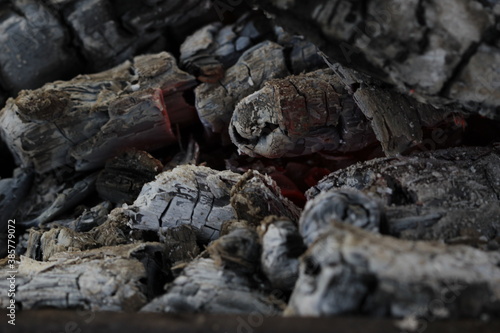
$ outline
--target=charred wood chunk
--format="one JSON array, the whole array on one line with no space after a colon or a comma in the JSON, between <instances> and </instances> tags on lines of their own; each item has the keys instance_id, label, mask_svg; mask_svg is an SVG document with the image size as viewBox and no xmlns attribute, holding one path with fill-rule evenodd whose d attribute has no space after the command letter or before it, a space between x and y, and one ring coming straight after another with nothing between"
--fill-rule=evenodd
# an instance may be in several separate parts
<instances>
[{"instance_id":1,"label":"charred wood chunk","mask_svg":"<svg viewBox=\"0 0 500 333\"><path fill-rule=\"evenodd\" d=\"M239 179L241 175L228 171L219 172L206 167L198 166L184 165L158 175L155 181L145 184L134 204L128 207L126 211L131 218L130 225L132 229L158 231L161 235L164 230L186 224L195 228L198 241L205 243L218 238L222 222L237 218L230 204L230 190Z\"/></svg>"},{"instance_id":2,"label":"charred wood chunk","mask_svg":"<svg viewBox=\"0 0 500 333\"><path fill-rule=\"evenodd\" d=\"M158 243L143 243L88 250L89 251L62 252L53 256L46 262L40 262L22 256L16 279L16 302L24 309L58 308L62 309L75 308L98 311L136 311L148 302L148 283L155 277L145 274L150 268L136 258L148 257L150 265L156 265L155 257L162 253L162 246ZM1 306L7 306L8 299L3 297L0 301ZM7 287L8 281L4 279L0 283L1 288ZM7 266L1 268L3 274L7 274Z\"/></svg>"},{"instance_id":3,"label":"charred wood chunk","mask_svg":"<svg viewBox=\"0 0 500 333\"><path fill-rule=\"evenodd\" d=\"M439 240L448 243L463 243L494 250L499 248L500 210L498 195L500 188L497 180L499 175L500 156L498 150L493 148L468 147L470 148L456 148L419 153L408 157L376 159L349 167L332 173L307 192L309 198L316 196L321 191L328 191L335 188L355 188L382 202L385 207L387 221L381 227L384 233L407 239Z\"/></svg>"},{"instance_id":4,"label":"charred wood chunk","mask_svg":"<svg viewBox=\"0 0 500 333\"><path fill-rule=\"evenodd\" d=\"M399 240L388 236L377 235L350 225L334 222L334 229L321 237L312 245L301 259L300 274L286 311L287 315L300 315L321 316L348 313L363 313L372 315L401 317L406 316L443 318L460 316L475 317L487 313L497 313L500 308L500 293L498 289L500 278L500 256L498 252L485 252L466 246L450 246L434 242ZM452 293L456 295L451 302L432 302Z\"/></svg>"},{"instance_id":5,"label":"charred wood chunk","mask_svg":"<svg viewBox=\"0 0 500 333\"><path fill-rule=\"evenodd\" d=\"M106 246L111 246L129 243L135 240L130 235L130 228L127 227L128 218L123 214L123 209L119 208L113 210L109 215L106 210L105 220L93 229L83 231L75 230L74 226L78 226L82 219L90 216L86 211L80 216L67 224L68 226L61 225L62 223L58 221L51 223L51 229L42 230L33 228L29 230L29 234L24 256L37 260L49 260L55 253L70 251L81 251ZM146 241L136 236L135 241ZM94 208L103 208L99 205Z\"/></svg>"},{"instance_id":6,"label":"charred wood chunk","mask_svg":"<svg viewBox=\"0 0 500 333\"><path fill-rule=\"evenodd\" d=\"M215 84L206 83L202 84L195 89L196 99L196 107L200 118L206 129L212 132L227 134L227 128L231 118L232 113L237 102L243 98L261 88L265 81L275 78L284 77L288 74L283 53L283 48L277 44L269 41L266 41L256 45L243 53L236 64L228 69L225 75L224 79Z\"/></svg>"},{"instance_id":7,"label":"charred wood chunk","mask_svg":"<svg viewBox=\"0 0 500 333\"><path fill-rule=\"evenodd\" d=\"M321 235L330 231L334 222L339 222L349 224L375 233L379 232L381 222L383 222L384 215L384 211L379 202L363 193L364 192L349 189L341 190L334 189L320 194L313 199L308 201L300 218L299 225L300 232L304 240L305 244L310 245Z\"/></svg>"},{"instance_id":8,"label":"charred wood chunk","mask_svg":"<svg viewBox=\"0 0 500 333\"><path fill-rule=\"evenodd\" d=\"M270 21L262 15L247 14L241 17L233 24L225 26L218 22L210 24L200 29L186 39L180 49L180 61L181 67L186 69L190 73L197 77L201 82L214 83L223 78L225 70L234 65L243 52L266 39L273 39L274 36L273 27Z\"/></svg>"},{"instance_id":9,"label":"charred wood chunk","mask_svg":"<svg viewBox=\"0 0 500 333\"><path fill-rule=\"evenodd\" d=\"M80 0L65 9L64 14L73 34L75 35L81 44L81 52L94 71L102 70L121 62L134 55L133 41L137 38L123 29L119 21L115 19L115 15L109 1L105 0Z\"/></svg>"},{"instance_id":10,"label":"charred wood chunk","mask_svg":"<svg viewBox=\"0 0 500 333\"><path fill-rule=\"evenodd\" d=\"M273 180L269 176L260 174L257 170L248 170L234 186L231 191L231 204L236 212L238 218L244 220L248 221L251 225L258 226L263 219L271 215L284 216L293 221L298 221L300 214L300 209L287 199L283 197L279 188Z\"/></svg>"},{"instance_id":11,"label":"charred wood chunk","mask_svg":"<svg viewBox=\"0 0 500 333\"><path fill-rule=\"evenodd\" d=\"M309 3L294 1L283 5L281 1L275 0L271 1L255 0L254 3L275 16L277 23L288 29L302 33L334 60L369 73L398 87L400 91L411 91L427 101L443 105L456 100L463 106L472 101L485 101L475 109L479 111L486 109L491 116L498 116L498 112L492 108L499 105L498 93L487 84L488 79L480 83L478 77L498 77L497 73L491 69L489 60L498 57L500 51L499 47L490 47L490 33L494 31L498 15L494 2L480 2L473 7L467 0L450 0L438 2L422 3L418 1L407 2L403 4L397 1L378 1L374 0L364 3L322 0ZM489 48L488 54L479 66L477 60L483 56L484 48ZM468 76L471 68L476 68L473 77ZM486 90L491 90L486 98L481 97ZM483 92L474 94L482 88Z\"/></svg>"},{"instance_id":12,"label":"charred wood chunk","mask_svg":"<svg viewBox=\"0 0 500 333\"><path fill-rule=\"evenodd\" d=\"M275 158L283 156L296 156L318 152L352 152L374 144L376 140L368 120L345 89L338 77L332 74L330 70L320 70L315 72L267 82L263 88L239 102L232 117L229 132L232 140L238 147L240 151L251 156L262 156L270 158Z\"/></svg>"},{"instance_id":13,"label":"charred wood chunk","mask_svg":"<svg viewBox=\"0 0 500 333\"><path fill-rule=\"evenodd\" d=\"M45 1L41 2L25 0L17 0L3 5L0 9L0 41L2 48L0 55L0 74L3 88L13 94L23 89L32 89L37 88L47 82L77 74L79 62L75 52L67 47L70 41L68 32L55 13L50 10Z\"/></svg>"},{"instance_id":14,"label":"charred wood chunk","mask_svg":"<svg viewBox=\"0 0 500 333\"><path fill-rule=\"evenodd\" d=\"M167 145L176 140L170 125L186 123L196 117L194 108L182 98L182 93L195 84L194 78L176 68L175 58L166 53L135 57L134 63L126 62L108 71L85 76L79 76L70 81L58 81L33 91L23 91L16 100L9 100L6 107L0 112L0 133L18 163L24 166L33 165L37 172L44 173L62 166L71 166L78 170L85 170L101 167L106 160L126 148L153 149ZM38 141L43 137L43 145Z\"/></svg>"},{"instance_id":15,"label":"charred wood chunk","mask_svg":"<svg viewBox=\"0 0 500 333\"><path fill-rule=\"evenodd\" d=\"M225 268L234 269L251 274L259 270L260 265L259 258L261 249L256 231L250 227L238 227L240 228L235 228L227 234L223 236L211 243L207 250L210 255L215 261L219 265Z\"/></svg>"},{"instance_id":16,"label":"charred wood chunk","mask_svg":"<svg viewBox=\"0 0 500 333\"><path fill-rule=\"evenodd\" d=\"M104 170L100 172L97 179L96 188L100 196L105 199L115 203L126 203L131 204L137 197L145 183L153 181L156 175L161 172L163 165L148 153L143 151L131 150L123 153L107 161Z\"/></svg>"},{"instance_id":17,"label":"charred wood chunk","mask_svg":"<svg viewBox=\"0 0 500 333\"><path fill-rule=\"evenodd\" d=\"M166 293L147 304L141 311L150 312L183 313L220 313L228 314L259 313L265 316L280 315L284 304L273 297L254 287L256 283L249 276L238 271L224 268L219 265L211 258L199 258L187 265L180 276L169 285Z\"/></svg>"},{"instance_id":18,"label":"charred wood chunk","mask_svg":"<svg viewBox=\"0 0 500 333\"><path fill-rule=\"evenodd\" d=\"M261 261L260 261L263 272L273 287L283 291L292 291L299 274L299 257L306 249L296 224L288 219L272 216L265 219L259 227L259 235L262 246Z\"/></svg>"},{"instance_id":19,"label":"charred wood chunk","mask_svg":"<svg viewBox=\"0 0 500 333\"><path fill-rule=\"evenodd\" d=\"M197 244L196 229L189 225L181 225L168 229L166 229L163 235L164 239L166 259L169 262L170 266L174 266L192 261L200 252L200 250Z\"/></svg>"}]
</instances>

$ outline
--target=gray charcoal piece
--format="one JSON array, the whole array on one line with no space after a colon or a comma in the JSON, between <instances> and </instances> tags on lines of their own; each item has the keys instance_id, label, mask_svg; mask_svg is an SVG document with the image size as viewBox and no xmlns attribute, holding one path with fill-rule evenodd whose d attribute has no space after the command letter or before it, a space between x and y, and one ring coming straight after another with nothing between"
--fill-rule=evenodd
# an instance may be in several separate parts
<instances>
[{"instance_id":1,"label":"gray charcoal piece","mask_svg":"<svg viewBox=\"0 0 500 333\"><path fill-rule=\"evenodd\" d=\"M231 139L237 146L240 152L252 156L261 156L269 158L290 157L320 152L335 153L357 151L377 142L371 128L369 120L365 117L338 77L332 74L331 70L319 70L311 73L268 81L263 88L241 100L237 105L232 116L229 131Z\"/></svg>"},{"instance_id":2,"label":"gray charcoal piece","mask_svg":"<svg viewBox=\"0 0 500 333\"><path fill-rule=\"evenodd\" d=\"M490 314L497 314L500 309L500 253L483 251L462 245L451 246L435 242L402 240L387 236L378 235L347 224L334 222L334 229L320 237L301 258L300 274L286 310L285 315L312 316L325 316L359 313L370 315L401 317L410 316L427 318L474 317Z\"/></svg>"},{"instance_id":3,"label":"gray charcoal piece","mask_svg":"<svg viewBox=\"0 0 500 333\"><path fill-rule=\"evenodd\" d=\"M353 189L333 189L321 193L307 202L299 221L299 229L305 243L309 246L321 235L330 231L335 222L339 222L349 224L375 233L379 233L381 223L384 222L384 209L381 203L360 191Z\"/></svg>"},{"instance_id":4,"label":"gray charcoal piece","mask_svg":"<svg viewBox=\"0 0 500 333\"><path fill-rule=\"evenodd\" d=\"M321 192L340 188L344 189L353 188L361 191L382 203L386 212L387 221L381 226L382 232L402 238L409 239L437 240L452 244L463 243L491 250L498 250L500 242L500 203L499 199L500 187L499 175L500 155L498 149L489 147L463 147L424 152L405 157L393 158L380 158L357 164L330 174L305 193L310 200Z\"/></svg>"},{"instance_id":5,"label":"gray charcoal piece","mask_svg":"<svg viewBox=\"0 0 500 333\"><path fill-rule=\"evenodd\" d=\"M69 228L78 232L85 232L90 230L93 228L103 224L107 219L109 214L113 207L112 203L108 201L104 201L89 209L85 209L76 219L70 219L58 220L50 222L45 225L50 228L54 226L63 226Z\"/></svg>"},{"instance_id":6,"label":"gray charcoal piece","mask_svg":"<svg viewBox=\"0 0 500 333\"><path fill-rule=\"evenodd\" d=\"M238 219L245 220L252 225L258 226L264 218L273 215L286 217L293 221L298 221L302 210L281 194L281 190L272 178L255 170L249 170L238 181L231 190L231 204L235 211Z\"/></svg>"},{"instance_id":7,"label":"gray charcoal piece","mask_svg":"<svg viewBox=\"0 0 500 333\"><path fill-rule=\"evenodd\" d=\"M495 41L496 22L499 16L498 3L494 1L449 0L424 2L414 0L404 2L371 0L361 3L356 2L321 0L310 2L271 0L254 0L253 4L268 12L278 24L289 30L303 34L333 60L365 72L389 83L402 91L439 106L455 103L459 107L468 108L492 118L498 118L500 98L497 87L499 76L493 65L500 55L500 49Z\"/></svg>"},{"instance_id":8,"label":"gray charcoal piece","mask_svg":"<svg viewBox=\"0 0 500 333\"><path fill-rule=\"evenodd\" d=\"M69 81L59 81L47 84L36 90L22 91L16 99L9 99L5 108L0 111L0 134L15 158L17 163L23 166L32 166L39 174L64 166L70 166L78 170L87 170L102 167L105 161L127 148L150 149L162 147L177 140L170 127L176 123L182 122L195 116L195 109L181 97L184 91L193 87L195 83L194 78L176 67L175 58L164 52L158 54L134 57L133 63L128 61L110 70L90 75L79 76Z\"/></svg>"},{"instance_id":9,"label":"gray charcoal piece","mask_svg":"<svg viewBox=\"0 0 500 333\"><path fill-rule=\"evenodd\" d=\"M0 10L0 42L2 49L0 56L0 74L3 88L11 93L15 94L24 89L32 89L37 88L47 82L77 74L78 67L82 65L77 57L76 52L69 47L70 41L70 36L65 26L49 8L44 1L16 0L11 2L12 6L4 6ZM1 108L4 103L0 103Z\"/></svg>"},{"instance_id":10,"label":"gray charcoal piece","mask_svg":"<svg viewBox=\"0 0 500 333\"><path fill-rule=\"evenodd\" d=\"M171 284L167 285L167 293L155 299L141 309L142 312L189 313L234 314L258 313L264 316L274 316L282 314L283 303L254 287L255 283L249 276L236 270L227 269L217 264L212 258L198 258L186 266L181 274Z\"/></svg>"},{"instance_id":11,"label":"gray charcoal piece","mask_svg":"<svg viewBox=\"0 0 500 333\"><path fill-rule=\"evenodd\" d=\"M149 265L156 265L155 256L162 253L162 245L158 243L142 243L101 248L86 251L62 252L55 255L48 261L40 262L23 256L18 267L16 278L16 302L24 310L49 308L68 309L81 309L95 311L136 311L148 302L148 283L156 277L146 275ZM0 282L1 288L8 288L9 281L3 278ZM0 304L3 308L7 306L8 298L2 296ZM143 256L150 259L149 264L145 266L140 260ZM3 276L7 274L8 269L6 265L0 269Z\"/></svg>"},{"instance_id":12,"label":"gray charcoal piece","mask_svg":"<svg viewBox=\"0 0 500 333\"><path fill-rule=\"evenodd\" d=\"M273 288L276 288L284 292L292 290L299 275L299 256L303 254L306 249L296 224L288 219L281 217L272 216L263 220L259 228L259 236L262 248L260 263L264 274L270 282Z\"/></svg>"},{"instance_id":13,"label":"gray charcoal piece","mask_svg":"<svg viewBox=\"0 0 500 333\"><path fill-rule=\"evenodd\" d=\"M285 77L289 74L286 66L282 46L270 41L265 41L254 46L243 53L236 64L229 68L226 72L224 78L217 83L204 83L200 85L195 89L196 101L196 106L200 119L205 127L210 131L216 133L226 133L235 105L243 98L261 88L265 81L275 78Z\"/></svg>"},{"instance_id":14,"label":"gray charcoal piece","mask_svg":"<svg viewBox=\"0 0 500 333\"><path fill-rule=\"evenodd\" d=\"M132 229L157 231L161 235L164 230L180 226L185 224L193 226L196 230L198 240L206 243L219 237L220 228L223 222L236 218L236 214L230 203L230 190L239 179L241 175L228 171L218 171L202 166L183 165L172 170L163 172L157 176L156 180L145 184L136 201L125 210L130 217L130 225Z\"/></svg>"}]
</instances>

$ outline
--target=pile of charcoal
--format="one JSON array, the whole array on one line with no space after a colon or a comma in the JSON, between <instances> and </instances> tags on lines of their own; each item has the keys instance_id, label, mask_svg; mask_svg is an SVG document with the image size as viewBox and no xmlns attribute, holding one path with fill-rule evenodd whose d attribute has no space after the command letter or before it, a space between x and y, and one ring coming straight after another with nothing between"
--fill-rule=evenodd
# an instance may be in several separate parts
<instances>
[{"instance_id":1,"label":"pile of charcoal","mask_svg":"<svg viewBox=\"0 0 500 333\"><path fill-rule=\"evenodd\" d=\"M16 258L16 305L26 310L47 308L178 313L259 313L266 316L318 316L349 314L395 317L430 317L436 318L500 316L500 147L494 144L470 145L478 131L499 126L493 119L487 128L484 120L449 105L431 104L400 92L389 84L333 61L306 38L286 31L260 12L247 12L228 24L218 21L200 27L183 39L175 53L147 48L167 25L183 26L188 18L203 14L203 1L184 1L197 9L184 18L172 4L171 19L160 24L125 0L121 14L128 18L128 27L145 34L139 45L110 37L119 26L108 25L107 35L96 33L122 51L104 56L92 41L95 35L77 25L88 21L94 1L83 1L83 8L62 0L39 7L23 7L24 1L14 1L25 14L18 25L0 18L0 26L11 24L21 29L28 15L53 17L39 8L61 8L57 15L72 17L71 27L81 33L79 46L44 61L67 64L74 51L103 71L50 82L38 70L34 75L40 86L30 90L26 78L8 71L10 97L0 112L1 157L12 155L14 167L0 185L0 272L8 274L8 259ZM11 249L11 221L15 221L16 247ZM10 299L0 298L0 307L7 307ZM2 279L0 289L7 290L9 281ZM0 64L9 57L8 52L0 56ZM112 57L113 67L104 69ZM50 62L51 75L58 75ZM51 29L70 29L53 25Z\"/></svg>"}]
</instances>

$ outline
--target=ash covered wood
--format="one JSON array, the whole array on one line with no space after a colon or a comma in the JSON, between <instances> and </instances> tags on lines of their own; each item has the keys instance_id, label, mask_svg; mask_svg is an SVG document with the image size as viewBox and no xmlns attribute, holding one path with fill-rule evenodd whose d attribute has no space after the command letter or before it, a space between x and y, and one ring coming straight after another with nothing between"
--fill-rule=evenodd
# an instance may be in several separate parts
<instances>
[{"instance_id":1,"label":"ash covered wood","mask_svg":"<svg viewBox=\"0 0 500 333\"><path fill-rule=\"evenodd\" d=\"M300 274L286 311L286 315L320 316L351 313L359 313L382 316L405 316L443 318L460 316L473 317L488 313L498 313L500 306L500 270L499 266L500 254L496 252L485 252L466 246L450 246L432 242L400 240L392 237L377 235L350 225L334 222L332 231L319 237L301 258Z\"/></svg>"},{"instance_id":2,"label":"ash covered wood","mask_svg":"<svg viewBox=\"0 0 500 333\"><path fill-rule=\"evenodd\" d=\"M260 173L254 170L248 170L238 181L231 190L231 204L235 211L238 218L247 221L255 226L259 225L262 220L267 217L272 215L283 216L287 217L293 221L297 221L300 215L300 209L293 203L282 195L280 189L274 181L268 176Z\"/></svg>"},{"instance_id":3,"label":"ash covered wood","mask_svg":"<svg viewBox=\"0 0 500 333\"><path fill-rule=\"evenodd\" d=\"M67 309L77 309L109 311L135 311L148 302L148 283L159 283L152 274L146 274L151 268L144 265L140 259L144 257L149 257L149 265L161 267L154 255L162 253L162 245L157 243L145 243L102 248L88 251L64 252L52 256L51 260L44 262L36 261L22 256L16 279L16 302L24 309L37 309L47 307ZM0 301L1 306L7 306L7 299L3 297ZM3 279L0 284L3 288L7 288L8 281ZM4 266L0 269L6 272L8 267ZM161 281L161 275L157 275L157 280Z\"/></svg>"},{"instance_id":4,"label":"ash covered wood","mask_svg":"<svg viewBox=\"0 0 500 333\"><path fill-rule=\"evenodd\" d=\"M156 55L140 56L113 69L93 75L79 76L68 82L58 81L33 91L25 91L18 96L16 100L10 100L0 114L1 125L0 134L19 164L27 166L33 165L37 172L43 173L65 165L74 166L76 170L87 170L102 166L107 159L126 147L146 148L150 149L164 146L176 140L171 128L171 124L187 122L194 113L194 109L182 99L182 91L191 88L194 84L194 78L176 68L174 58L165 52ZM40 138L44 138L44 144L37 143Z\"/></svg>"},{"instance_id":5,"label":"ash covered wood","mask_svg":"<svg viewBox=\"0 0 500 333\"><path fill-rule=\"evenodd\" d=\"M239 175L229 171L219 172L206 167L186 165L162 173L157 176L155 181L146 184L143 188L136 201L126 211L131 218L130 225L133 229L158 231L161 235L163 230L173 228L184 224L193 226L196 230L198 241L207 242L218 238L221 225L224 221L235 219L237 215L229 203L230 197L230 190L240 177Z\"/></svg>"},{"instance_id":6,"label":"ash covered wood","mask_svg":"<svg viewBox=\"0 0 500 333\"><path fill-rule=\"evenodd\" d=\"M355 188L361 190L370 197L383 203L387 220L381 227L384 232L403 238L412 239L440 240L449 243L463 243L481 247L485 249L498 250L499 246L500 216L498 169L500 158L497 148L457 148L421 153L408 157L374 159L333 173L307 192L309 198L316 196L319 192L339 188Z\"/></svg>"}]
</instances>

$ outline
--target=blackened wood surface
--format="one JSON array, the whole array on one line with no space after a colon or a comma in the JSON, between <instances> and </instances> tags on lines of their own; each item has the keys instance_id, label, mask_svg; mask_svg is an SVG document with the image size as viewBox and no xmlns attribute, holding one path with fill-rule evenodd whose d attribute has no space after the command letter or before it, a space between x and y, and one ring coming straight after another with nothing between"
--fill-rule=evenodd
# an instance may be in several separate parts
<instances>
[{"instance_id":1,"label":"blackened wood surface","mask_svg":"<svg viewBox=\"0 0 500 333\"><path fill-rule=\"evenodd\" d=\"M433 1L382 1L376 0L356 2L320 0L308 1L254 0L256 4L273 15L278 23L290 30L304 34L334 60L366 72L395 85L402 91L415 94L424 99L442 104L454 102L491 117L500 116L496 108L500 103L498 84L499 75L492 65L500 60L500 50L496 43L496 23L498 19L498 4L494 2L459 0Z\"/></svg>"}]
</instances>

